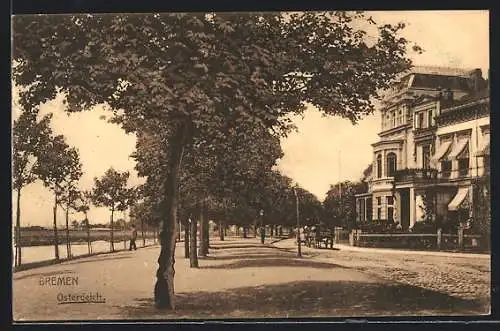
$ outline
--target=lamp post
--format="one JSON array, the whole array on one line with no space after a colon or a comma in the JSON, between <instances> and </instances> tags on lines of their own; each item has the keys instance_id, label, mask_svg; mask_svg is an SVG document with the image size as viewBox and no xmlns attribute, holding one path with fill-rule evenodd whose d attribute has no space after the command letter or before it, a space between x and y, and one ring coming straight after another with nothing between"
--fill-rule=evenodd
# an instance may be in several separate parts
<instances>
[{"instance_id":1,"label":"lamp post","mask_svg":"<svg viewBox=\"0 0 500 331\"><path fill-rule=\"evenodd\" d=\"M261 243L264 244L265 238L264 218L264 211L262 208L260 211L261 222L260 227L260 231Z\"/></svg>"},{"instance_id":2,"label":"lamp post","mask_svg":"<svg viewBox=\"0 0 500 331\"><path fill-rule=\"evenodd\" d=\"M296 232L297 240L297 257L302 257L301 252L301 245L300 230L300 226L299 207L299 203L298 194L297 190L298 186L297 184L293 189L295 197L296 203L296 207L297 227L297 234Z\"/></svg>"}]
</instances>

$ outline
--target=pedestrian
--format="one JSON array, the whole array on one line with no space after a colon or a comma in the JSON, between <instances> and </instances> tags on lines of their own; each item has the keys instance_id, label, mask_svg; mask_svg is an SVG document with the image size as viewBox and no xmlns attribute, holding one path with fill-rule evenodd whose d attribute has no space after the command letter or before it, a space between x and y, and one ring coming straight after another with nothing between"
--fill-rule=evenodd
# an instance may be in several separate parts
<instances>
[{"instance_id":1,"label":"pedestrian","mask_svg":"<svg viewBox=\"0 0 500 331\"><path fill-rule=\"evenodd\" d=\"M137 236L137 231L134 224L132 224L131 227L132 228L131 231L130 244L129 251L133 250L131 249L137 250L136 243L135 243Z\"/></svg>"},{"instance_id":2,"label":"pedestrian","mask_svg":"<svg viewBox=\"0 0 500 331\"><path fill-rule=\"evenodd\" d=\"M261 226L259 232L260 230L261 243L264 244L265 240L265 227Z\"/></svg>"}]
</instances>

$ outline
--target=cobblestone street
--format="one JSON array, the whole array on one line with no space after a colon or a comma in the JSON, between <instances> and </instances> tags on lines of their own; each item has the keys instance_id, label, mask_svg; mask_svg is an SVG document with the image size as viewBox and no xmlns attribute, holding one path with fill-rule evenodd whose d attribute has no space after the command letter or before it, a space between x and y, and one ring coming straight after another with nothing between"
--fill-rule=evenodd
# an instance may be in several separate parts
<instances>
[{"instance_id":1,"label":"cobblestone street","mask_svg":"<svg viewBox=\"0 0 500 331\"><path fill-rule=\"evenodd\" d=\"M340 250L315 249L302 246L303 255L320 260L325 260L393 281L437 291L459 298L471 300L478 300L485 303L490 302L491 266L490 256L483 254L439 253L411 251L405 252L387 249L356 249L340 245ZM278 247L296 249L296 245L293 238L274 244Z\"/></svg>"}]
</instances>

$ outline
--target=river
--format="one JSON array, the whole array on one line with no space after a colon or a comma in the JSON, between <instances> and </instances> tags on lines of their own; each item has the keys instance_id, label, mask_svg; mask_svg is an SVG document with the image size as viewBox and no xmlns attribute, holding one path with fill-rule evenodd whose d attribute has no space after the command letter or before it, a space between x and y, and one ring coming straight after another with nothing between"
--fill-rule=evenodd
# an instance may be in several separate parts
<instances>
[{"instance_id":1,"label":"river","mask_svg":"<svg viewBox=\"0 0 500 331\"><path fill-rule=\"evenodd\" d=\"M47 245L43 246L32 246L22 247L22 264L26 264L36 262L49 261L55 259L55 250L54 245ZM71 246L71 252L74 257L80 256L88 254L88 248L87 243L73 243ZM92 244L92 253L110 252L110 241L94 241ZM67 258L67 252L65 243L64 244L59 245L59 254L61 259ZM122 242L116 242L114 245L115 250L122 250L125 248L123 240ZM135 242L138 248L142 247L143 242L141 238ZM146 245L150 245L154 244L154 239L146 239ZM14 260L15 247L13 245L12 265L14 266L15 261ZM127 241L126 245L127 249L129 244Z\"/></svg>"}]
</instances>

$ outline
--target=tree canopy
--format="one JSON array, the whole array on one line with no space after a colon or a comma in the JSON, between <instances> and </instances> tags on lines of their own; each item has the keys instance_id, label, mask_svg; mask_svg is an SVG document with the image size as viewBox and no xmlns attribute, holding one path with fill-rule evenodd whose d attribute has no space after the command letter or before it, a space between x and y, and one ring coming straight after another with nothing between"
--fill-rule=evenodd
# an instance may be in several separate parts
<instances>
[{"instance_id":1,"label":"tree canopy","mask_svg":"<svg viewBox=\"0 0 500 331\"><path fill-rule=\"evenodd\" d=\"M409 68L410 62L406 57L408 41L398 35L404 25L379 25L377 41L367 44L364 31L355 27L354 21L367 21L361 12L312 12L290 13L267 12L263 13L234 13L62 15L15 16L13 20L13 57L16 64L13 71L14 82L23 88L20 97L20 104L32 108L52 99L60 92L64 95L66 110L71 112L90 109L97 104L106 104L114 113L113 121L121 124L125 130L140 135L151 131L162 132L156 153L150 153L150 162L156 162L158 170L165 169L166 175L150 176L148 185L162 189L158 199L165 218L155 293L157 306L173 308L173 288L175 236L179 181L182 175L181 160L192 146L203 144L210 152L221 153L229 136L234 134L250 140L252 132L263 130L277 136L287 134L291 128L290 115L302 113L308 102L324 114L344 117L354 123L374 110L373 100L381 89L388 87L399 73ZM234 190L238 189L231 184L220 187Z\"/></svg>"}]
</instances>

